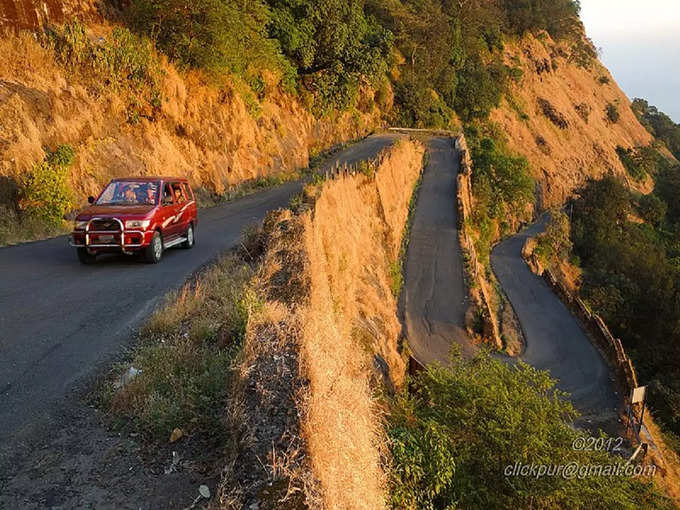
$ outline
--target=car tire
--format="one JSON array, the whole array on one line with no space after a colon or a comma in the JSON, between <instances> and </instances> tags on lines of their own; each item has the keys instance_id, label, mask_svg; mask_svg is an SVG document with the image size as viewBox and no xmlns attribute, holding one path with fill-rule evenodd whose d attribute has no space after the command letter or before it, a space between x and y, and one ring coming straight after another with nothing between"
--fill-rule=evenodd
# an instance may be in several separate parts
<instances>
[{"instance_id":1,"label":"car tire","mask_svg":"<svg viewBox=\"0 0 680 510\"><path fill-rule=\"evenodd\" d=\"M195 243L195 230L193 224L190 223L185 233L186 240L181 246L186 249L190 249L194 247Z\"/></svg>"},{"instance_id":2,"label":"car tire","mask_svg":"<svg viewBox=\"0 0 680 510\"><path fill-rule=\"evenodd\" d=\"M159 231L155 231L153 235L152 239L149 245L145 249L144 253L144 257L147 263L155 264L161 261L163 250L163 244L162 237Z\"/></svg>"},{"instance_id":3,"label":"car tire","mask_svg":"<svg viewBox=\"0 0 680 510\"><path fill-rule=\"evenodd\" d=\"M77 248L77 254L79 261L83 264L93 264L96 260L96 255L90 254L86 248Z\"/></svg>"}]
</instances>

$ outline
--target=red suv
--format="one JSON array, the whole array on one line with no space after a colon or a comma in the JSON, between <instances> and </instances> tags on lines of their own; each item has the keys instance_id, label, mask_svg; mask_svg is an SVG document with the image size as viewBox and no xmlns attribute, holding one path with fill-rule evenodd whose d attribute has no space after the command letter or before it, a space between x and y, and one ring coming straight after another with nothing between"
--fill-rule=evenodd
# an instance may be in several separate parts
<instances>
[{"instance_id":1,"label":"red suv","mask_svg":"<svg viewBox=\"0 0 680 510\"><path fill-rule=\"evenodd\" d=\"M193 248L195 241L195 230L197 222L197 208L193 192L186 179L169 177L113 179L97 198L89 197L90 206L79 213L75 220L71 243L76 249L79 260L83 263L94 262L98 253L115 252L126 254L142 253L149 263L158 263L165 249L180 245L185 248Z\"/></svg>"}]
</instances>

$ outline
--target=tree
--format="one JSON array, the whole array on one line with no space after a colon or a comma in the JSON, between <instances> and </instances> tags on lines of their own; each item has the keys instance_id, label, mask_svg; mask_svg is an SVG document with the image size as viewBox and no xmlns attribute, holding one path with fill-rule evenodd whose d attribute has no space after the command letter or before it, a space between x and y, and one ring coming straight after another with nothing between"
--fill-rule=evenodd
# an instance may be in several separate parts
<instances>
[{"instance_id":1,"label":"tree","mask_svg":"<svg viewBox=\"0 0 680 510\"><path fill-rule=\"evenodd\" d=\"M256 75L263 69L277 70L285 74L292 71L281 57L277 42L269 38L265 28L270 16L267 7L261 0L243 2L239 0L197 0L190 2L179 0L134 0L127 13L128 22L136 31L149 35L164 52L184 65L206 69L214 73L229 71L246 77Z\"/></svg>"},{"instance_id":2,"label":"tree","mask_svg":"<svg viewBox=\"0 0 680 510\"><path fill-rule=\"evenodd\" d=\"M638 119L647 129L652 135L664 142L676 158L680 159L680 125L675 123L669 116L662 112L656 107L651 105L644 99L637 98L633 100L632 109Z\"/></svg>"},{"instance_id":3,"label":"tree","mask_svg":"<svg viewBox=\"0 0 680 510\"><path fill-rule=\"evenodd\" d=\"M674 223L680 222L680 202L678 198L680 195L680 166L676 165L667 167L660 172L656 180L654 193L667 204L668 219Z\"/></svg>"},{"instance_id":4,"label":"tree","mask_svg":"<svg viewBox=\"0 0 680 510\"><path fill-rule=\"evenodd\" d=\"M305 85L316 93L318 110L343 109L351 104L362 79L377 83L387 71L387 62L392 46L392 34L372 17L365 14L363 0L344 1L340 0L268 0L272 15L268 25L269 34L278 40L284 53L297 69Z\"/></svg>"},{"instance_id":5,"label":"tree","mask_svg":"<svg viewBox=\"0 0 680 510\"><path fill-rule=\"evenodd\" d=\"M628 508L669 506L652 485L633 478L595 476L566 480L559 476L529 477L509 476L507 471L517 463L555 465L575 462L580 465L624 462L604 452L575 451L571 445L581 433L570 425L577 415L573 407L555 387L555 382L548 374L521 363L513 367L483 353L470 361L455 356L450 367L430 366L411 382L410 389L397 396L392 405L388 433L393 462L390 479L393 508L405 509L502 508Z\"/></svg>"},{"instance_id":6,"label":"tree","mask_svg":"<svg viewBox=\"0 0 680 510\"><path fill-rule=\"evenodd\" d=\"M667 206L665 202L652 193L648 195L644 195L640 198L639 205L639 211L644 220L656 227L663 221L667 211Z\"/></svg>"},{"instance_id":7,"label":"tree","mask_svg":"<svg viewBox=\"0 0 680 510\"><path fill-rule=\"evenodd\" d=\"M550 219L546 227L545 232L538 236L537 254L547 261L567 259L572 248L570 236L570 225L568 216L563 212L559 210L550 211Z\"/></svg>"},{"instance_id":8,"label":"tree","mask_svg":"<svg viewBox=\"0 0 680 510\"><path fill-rule=\"evenodd\" d=\"M619 236L631 210L631 206L629 193L622 183L616 178L612 176L607 176L600 180L590 180L580 189L576 193L577 199L572 202L573 210L572 240L576 251L583 262L597 261L597 265L606 265L611 258L617 256L610 250Z\"/></svg>"}]
</instances>

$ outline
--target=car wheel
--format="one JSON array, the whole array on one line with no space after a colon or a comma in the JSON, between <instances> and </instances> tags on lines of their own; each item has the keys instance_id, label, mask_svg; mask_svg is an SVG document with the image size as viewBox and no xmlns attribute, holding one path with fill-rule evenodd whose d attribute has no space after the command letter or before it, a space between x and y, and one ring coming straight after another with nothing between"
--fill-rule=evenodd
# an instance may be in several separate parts
<instances>
[{"instance_id":1,"label":"car wheel","mask_svg":"<svg viewBox=\"0 0 680 510\"><path fill-rule=\"evenodd\" d=\"M161 259L163 251L163 245L162 238L160 232L156 231L153 235L152 239L149 245L145 250L145 260L149 263L158 263Z\"/></svg>"},{"instance_id":2,"label":"car wheel","mask_svg":"<svg viewBox=\"0 0 680 510\"><path fill-rule=\"evenodd\" d=\"M186 249L192 249L195 244L195 231L193 225L194 224L189 224L185 234L186 240L183 244L182 242L182 247Z\"/></svg>"},{"instance_id":3,"label":"car wheel","mask_svg":"<svg viewBox=\"0 0 680 510\"><path fill-rule=\"evenodd\" d=\"M93 264L96 260L96 255L90 254L86 248L77 248L77 254L79 261L83 264Z\"/></svg>"}]
</instances>

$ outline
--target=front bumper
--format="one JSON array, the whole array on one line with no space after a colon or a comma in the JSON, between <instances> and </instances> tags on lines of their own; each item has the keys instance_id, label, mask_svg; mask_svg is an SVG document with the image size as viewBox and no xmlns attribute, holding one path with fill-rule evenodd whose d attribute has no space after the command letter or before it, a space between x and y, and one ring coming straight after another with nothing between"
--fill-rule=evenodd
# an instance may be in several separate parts
<instances>
[{"instance_id":1,"label":"front bumper","mask_svg":"<svg viewBox=\"0 0 680 510\"><path fill-rule=\"evenodd\" d=\"M70 242L70 246L78 248L85 248L91 251L111 250L118 251L125 253L132 253L144 248L150 244L150 236L148 231L136 230L126 230L124 222L116 218L100 218L96 217L89 220L84 230L74 230L71 235ZM119 225L119 230L92 230L92 223L98 221L114 221Z\"/></svg>"}]
</instances>

